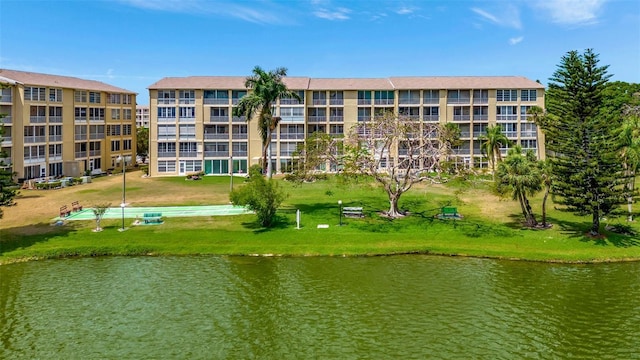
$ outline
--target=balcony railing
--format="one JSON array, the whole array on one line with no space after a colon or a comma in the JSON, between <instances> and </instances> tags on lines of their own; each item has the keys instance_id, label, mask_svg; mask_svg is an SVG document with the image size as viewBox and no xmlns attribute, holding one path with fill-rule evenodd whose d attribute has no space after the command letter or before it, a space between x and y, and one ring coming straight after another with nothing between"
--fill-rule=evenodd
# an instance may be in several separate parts
<instances>
[{"instance_id":1,"label":"balcony railing","mask_svg":"<svg viewBox=\"0 0 640 360\"><path fill-rule=\"evenodd\" d=\"M503 134L508 138L517 138L517 132L515 131L504 131Z\"/></svg>"},{"instance_id":2,"label":"balcony railing","mask_svg":"<svg viewBox=\"0 0 640 360\"><path fill-rule=\"evenodd\" d=\"M1 139L1 143L6 146L11 145L12 141L12 137L10 136L3 136Z\"/></svg>"},{"instance_id":3,"label":"balcony railing","mask_svg":"<svg viewBox=\"0 0 640 360\"><path fill-rule=\"evenodd\" d=\"M471 100L470 98L451 98L447 99L447 104L470 104Z\"/></svg>"},{"instance_id":4,"label":"balcony railing","mask_svg":"<svg viewBox=\"0 0 640 360\"><path fill-rule=\"evenodd\" d=\"M439 98L435 97L427 97L423 98L423 103L426 104L438 104L439 102Z\"/></svg>"},{"instance_id":5,"label":"balcony railing","mask_svg":"<svg viewBox=\"0 0 640 360\"><path fill-rule=\"evenodd\" d=\"M164 152L158 152L158 157L161 158L175 158L177 153L174 151L166 151Z\"/></svg>"},{"instance_id":6,"label":"balcony railing","mask_svg":"<svg viewBox=\"0 0 640 360\"><path fill-rule=\"evenodd\" d=\"M44 162L46 161L46 157L43 155L35 155L31 156L25 156L24 158L24 162L27 163L31 163Z\"/></svg>"},{"instance_id":7,"label":"balcony railing","mask_svg":"<svg viewBox=\"0 0 640 360\"><path fill-rule=\"evenodd\" d=\"M246 122L246 116L232 116L232 122Z\"/></svg>"},{"instance_id":8,"label":"balcony railing","mask_svg":"<svg viewBox=\"0 0 640 360\"><path fill-rule=\"evenodd\" d=\"M237 105L239 102L241 98L232 98L232 105Z\"/></svg>"},{"instance_id":9,"label":"balcony railing","mask_svg":"<svg viewBox=\"0 0 640 360\"><path fill-rule=\"evenodd\" d=\"M174 98L161 98L163 99L158 99L158 104L175 104L176 99Z\"/></svg>"},{"instance_id":10,"label":"balcony railing","mask_svg":"<svg viewBox=\"0 0 640 360\"><path fill-rule=\"evenodd\" d=\"M179 122L186 123L190 123L195 122L196 118L193 116L180 116L179 118Z\"/></svg>"},{"instance_id":11,"label":"balcony railing","mask_svg":"<svg viewBox=\"0 0 640 360\"><path fill-rule=\"evenodd\" d=\"M229 156L229 152L228 150L226 151L205 151L204 154L205 157L227 157Z\"/></svg>"},{"instance_id":12,"label":"balcony railing","mask_svg":"<svg viewBox=\"0 0 640 360\"><path fill-rule=\"evenodd\" d=\"M206 133L205 131L204 135L204 139L206 140L221 139L228 140L229 138L229 133Z\"/></svg>"},{"instance_id":13,"label":"balcony railing","mask_svg":"<svg viewBox=\"0 0 640 360\"><path fill-rule=\"evenodd\" d=\"M357 119L358 122L366 122L371 121L371 116L369 115L362 115L364 116L359 115Z\"/></svg>"},{"instance_id":14,"label":"balcony railing","mask_svg":"<svg viewBox=\"0 0 640 360\"><path fill-rule=\"evenodd\" d=\"M470 115L454 115L453 118L454 121L469 121L470 119Z\"/></svg>"},{"instance_id":15,"label":"balcony railing","mask_svg":"<svg viewBox=\"0 0 640 360\"><path fill-rule=\"evenodd\" d=\"M87 117L85 116L75 116L74 119L74 121L79 122L85 122L87 121Z\"/></svg>"},{"instance_id":16,"label":"balcony railing","mask_svg":"<svg viewBox=\"0 0 640 360\"><path fill-rule=\"evenodd\" d=\"M330 105L344 105L344 99L330 99Z\"/></svg>"},{"instance_id":17,"label":"balcony railing","mask_svg":"<svg viewBox=\"0 0 640 360\"><path fill-rule=\"evenodd\" d=\"M176 118L174 117L158 117L158 122L163 123L175 122Z\"/></svg>"},{"instance_id":18,"label":"balcony railing","mask_svg":"<svg viewBox=\"0 0 640 360\"><path fill-rule=\"evenodd\" d=\"M229 120L228 114L223 116L210 116L210 122L217 123L227 123Z\"/></svg>"},{"instance_id":19,"label":"balcony railing","mask_svg":"<svg viewBox=\"0 0 640 360\"><path fill-rule=\"evenodd\" d=\"M496 118L497 121L513 121L517 120L517 115L497 115Z\"/></svg>"},{"instance_id":20,"label":"balcony railing","mask_svg":"<svg viewBox=\"0 0 640 360\"><path fill-rule=\"evenodd\" d=\"M328 134L332 137L339 137L344 136L344 133L342 132L331 132Z\"/></svg>"},{"instance_id":21,"label":"balcony railing","mask_svg":"<svg viewBox=\"0 0 640 360\"><path fill-rule=\"evenodd\" d=\"M484 131L473 131L473 134L474 138L478 138L482 136L485 136L486 134L486 130L482 130Z\"/></svg>"},{"instance_id":22,"label":"balcony railing","mask_svg":"<svg viewBox=\"0 0 640 360\"><path fill-rule=\"evenodd\" d=\"M485 97L480 97L478 98L474 97L473 102L473 104L488 104L488 101L489 99Z\"/></svg>"},{"instance_id":23,"label":"balcony railing","mask_svg":"<svg viewBox=\"0 0 640 360\"><path fill-rule=\"evenodd\" d=\"M24 139L24 143L37 143L46 142L46 137L44 136L25 136Z\"/></svg>"},{"instance_id":24,"label":"balcony railing","mask_svg":"<svg viewBox=\"0 0 640 360\"><path fill-rule=\"evenodd\" d=\"M195 99L191 98L179 98L179 104L195 104Z\"/></svg>"},{"instance_id":25,"label":"balcony railing","mask_svg":"<svg viewBox=\"0 0 640 360\"><path fill-rule=\"evenodd\" d=\"M292 122L304 122L304 116L281 116L281 122L291 123Z\"/></svg>"},{"instance_id":26,"label":"balcony railing","mask_svg":"<svg viewBox=\"0 0 640 360\"><path fill-rule=\"evenodd\" d=\"M63 123L62 116L49 116L49 123Z\"/></svg>"},{"instance_id":27,"label":"balcony railing","mask_svg":"<svg viewBox=\"0 0 640 360\"><path fill-rule=\"evenodd\" d=\"M6 116L0 119L0 124L11 124L12 122L12 116L10 115L6 115Z\"/></svg>"},{"instance_id":28,"label":"balcony railing","mask_svg":"<svg viewBox=\"0 0 640 360\"><path fill-rule=\"evenodd\" d=\"M75 134L74 137L75 140L78 141L87 140L87 134Z\"/></svg>"},{"instance_id":29,"label":"balcony railing","mask_svg":"<svg viewBox=\"0 0 640 360\"><path fill-rule=\"evenodd\" d=\"M89 152L89 156L100 156L101 154L101 150L90 150Z\"/></svg>"},{"instance_id":30,"label":"balcony railing","mask_svg":"<svg viewBox=\"0 0 640 360\"><path fill-rule=\"evenodd\" d=\"M49 142L58 142L62 141L62 135L49 135Z\"/></svg>"},{"instance_id":31,"label":"balcony railing","mask_svg":"<svg viewBox=\"0 0 640 360\"><path fill-rule=\"evenodd\" d=\"M282 140L287 139L303 139L305 138L304 133L281 133L280 135L280 139Z\"/></svg>"},{"instance_id":32,"label":"balcony railing","mask_svg":"<svg viewBox=\"0 0 640 360\"><path fill-rule=\"evenodd\" d=\"M248 151L246 150L233 150L232 152L232 156L237 157L243 157L248 156Z\"/></svg>"},{"instance_id":33,"label":"balcony railing","mask_svg":"<svg viewBox=\"0 0 640 360\"><path fill-rule=\"evenodd\" d=\"M488 119L488 115L484 115L474 114L473 116L473 120L478 121L487 121Z\"/></svg>"},{"instance_id":34,"label":"balcony railing","mask_svg":"<svg viewBox=\"0 0 640 360\"><path fill-rule=\"evenodd\" d=\"M167 140L171 141L175 141L176 139L176 134L172 134L168 135L158 135L158 140L161 141L167 141Z\"/></svg>"},{"instance_id":35,"label":"balcony railing","mask_svg":"<svg viewBox=\"0 0 640 360\"><path fill-rule=\"evenodd\" d=\"M439 115L424 115L423 117L423 121L439 121Z\"/></svg>"},{"instance_id":36,"label":"balcony railing","mask_svg":"<svg viewBox=\"0 0 640 360\"><path fill-rule=\"evenodd\" d=\"M370 99L358 99L357 102L358 105L370 105L372 104L372 100Z\"/></svg>"},{"instance_id":37,"label":"balcony railing","mask_svg":"<svg viewBox=\"0 0 640 360\"><path fill-rule=\"evenodd\" d=\"M76 151L75 153L75 157L76 159L81 158L86 158L87 156L87 151Z\"/></svg>"},{"instance_id":38,"label":"balcony railing","mask_svg":"<svg viewBox=\"0 0 640 360\"><path fill-rule=\"evenodd\" d=\"M105 121L105 117L103 116L90 116L89 119L90 122L103 122Z\"/></svg>"},{"instance_id":39,"label":"balcony railing","mask_svg":"<svg viewBox=\"0 0 640 360\"><path fill-rule=\"evenodd\" d=\"M312 115L308 116L308 121L313 123L322 122L326 122L327 118L326 115Z\"/></svg>"},{"instance_id":40,"label":"balcony railing","mask_svg":"<svg viewBox=\"0 0 640 360\"><path fill-rule=\"evenodd\" d=\"M248 135L245 133L233 133L232 135L232 139L237 140L244 140L248 138Z\"/></svg>"},{"instance_id":41,"label":"balcony railing","mask_svg":"<svg viewBox=\"0 0 640 360\"><path fill-rule=\"evenodd\" d=\"M46 121L46 116L30 116L30 122L33 123L45 123Z\"/></svg>"},{"instance_id":42,"label":"balcony railing","mask_svg":"<svg viewBox=\"0 0 640 360\"><path fill-rule=\"evenodd\" d=\"M283 105L303 105L304 103L304 99L303 101L299 101L296 99L280 99L280 104Z\"/></svg>"},{"instance_id":43,"label":"balcony railing","mask_svg":"<svg viewBox=\"0 0 640 360\"><path fill-rule=\"evenodd\" d=\"M313 105L326 105L326 99L313 99L313 102L312 100Z\"/></svg>"},{"instance_id":44,"label":"balcony railing","mask_svg":"<svg viewBox=\"0 0 640 360\"><path fill-rule=\"evenodd\" d=\"M229 98L206 98L202 101L207 105L228 105L229 103Z\"/></svg>"},{"instance_id":45,"label":"balcony railing","mask_svg":"<svg viewBox=\"0 0 640 360\"><path fill-rule=\"evenodd\" d=\"M394 99L375 99L375 105L394 105Z\"/></svg>"},{"instance_id":46,"label":"balcony railing","mask_svg":"<svg viewBox=\"0 0 640 360\"><path fill-rule=\"evenodd\" d=\"M90 135L90 139L95 140L100 139L104 139L105 137L105 133L91 133Z\"/></svg>"},{"instance_id":47,"label":"balcony railing","mask_svg":"<svg viewBox=\"0 0 640 360\"><path fill-rule=\"evenodd\" d=\"M460 131L460 137L463 138L469 138L470 136L470 131Z\"/></svg>"},{"instance_id":48,"label":"balcony railing","mask_svg":"<svg viewBox=\"0 0 640 360\"><path fill-rule=\"evenodd\" d=\"M188 151L180 151L179 153L179 157L184 158L192 158L197 157L198 152Z\"/></svg>"},{"instance_id":49,"label":"balcony railing","mask_svg":"<svg viewBox=\"0 0 640 360\"><path fill-rule=\"evenodd\" d=\"M332 122L344 122L344 116L342 115L333 115L329 117L329 121Z\"/></svg>"},{"instance_id":50,"label":"balcony railing","mask_svg":"<svg viewBox=\"0 0 640 360\"><path fill-rule=\"evenodd\" d=\"M409 104L418 104L420 103L420 99L410 98L399 98L399 103L400 105Z\"/></svg>"},{"instance_id":51,"label":"balcony railing","mask_svg":"<svg viewBox=\"0 0 640 360\"><path fill-rule=\"evenodd\" d=\"M401 118L402 120L409 121L420 121L420 116L418 115L402 115Z\"/></svg>"},{"instance_id":52,"label":"balcony railing","mask_svg":"<svg viewBox=\"0 0 640 360\"><path fill-rule=\"evenodd\" d=\"M521 137L536 137L536 131L521 131Z\"/></svg>"},{"instance_id":53,"label":"balcony railing","mask_svg":"<svg viewBox=\"0 0 640 360\"><path fill-rule=\"evenodd\" d=\"M12 103L12 96L13 95L9 94L2 93L0 98L0 102L5 103Z\"/></svg>"}]
</instances>

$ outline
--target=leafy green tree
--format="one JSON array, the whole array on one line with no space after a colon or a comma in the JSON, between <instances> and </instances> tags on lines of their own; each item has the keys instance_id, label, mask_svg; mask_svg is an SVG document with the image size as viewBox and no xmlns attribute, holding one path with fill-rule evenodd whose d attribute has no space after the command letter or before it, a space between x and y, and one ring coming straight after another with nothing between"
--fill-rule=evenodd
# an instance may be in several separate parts
<instances>
[{"instance_id":1,"label":"leafy green tree","mask_svg":"<svg viewBox=\"0 0 640 360\"><path fill-rule=\"evenodd\" d=\"M100 225L102 219L104 215L111 205L110 203L101 203L99 204L95 204L91 209L94 214L96 222L96 227L93 232L100 232L103 230Z\"/></svg>"},{"instance_id":2,"label":"leafy green tree","mask_svg":"<svg viewBox=\"0 0 640 360\"><path fill-rule=\"evenodd\" d=\"M496 174L497 178L497 186L500 193L511 193L513 199L519 202L525 221L526 226L531 227L535 227L537 223L528 198L542 189L542 178L540 170L538 166L535 153L531 150L523 155L521 145L517 145L508 150L508 154L504 161L499 163Z\"/></svg>"},{"instance_id":3,"label":"leafy green tree","mask_svg":"<svg viewBox=\"0 0 640 360\"><path fill-rule=\"evenodd\" d=\"M149 145L149 129L145 127L137 127L136 142L136 152L141 158L144 164L148 155Z\"/></svg>"},{"instance_id":4,"label":"leafy green tree","mask_svg":"<svg viewBox=\"0 0 640 360\"><path fill-rule=\"evenodd\" d=\"M246 78L245 87L251 90L249 94L240 99L237 106L234 110L234 115L239 116L245 116L248 122L255 116L257 116L259 134L262 141L262 170L270 179L272 174L271 163L271 134L276 129L281 118L273 115L272 111L278 98L288 97L302 101L301 97L295 92L289 90L282 80L286 75L287 69L282 67L268 72L264 71L261 67L257 66L253 70L253 75Z\"/></svg>"},{"instance_id":5,"label":"leafy green tree","mask_svg":"<svg viewBox=\"0 0 640 360\"><path fill-rule=\"evenodd\" d=\"M506 135L502 133L501 127L497 125L493 126L490 126L486 129L486 133L478 138L482 141L481 146L481 151L484 156L488 157L491 162L493 176L494 182L496 178L495 174L497 163L501 161L500 145L506 146L510 144L510 142Z\"/></svg>"},{"instance_id":6,"label":"leafy green tree","mask_svg":"<svg viewBox=\"0 0 640 360\"><path fill-rule=\"evenodd\" d=\"M341 159L338 157L342 154L343 144L343 139L321 132L315 132L309 136L303 144L299 146L292 156L300 161L297 167L293 170L292 174L295 179L299 181L308 181L313 180L317 170L324 165L331 164L338 165Z\"/></svg>"},{"instance_id":7,"label":"leafy green tree","mask_svg":"<svg viewBox=\"0 0 640 360\"><path fill-rule=\"evenodd\" d=\"M279 187L277 181L270 179L265 179L262 174L260 165L253 165L249 170L249 177L245 185L231 192L230 199L233 204L247 207L250 210L255 212L258 218L260 225L264 227L270 227L274 224L277 209L285 199L286 195Z\"/></svg>"},{"instance_id":8,"label":"leafy green tree","mask_svg":"<svg viewBox=\"0 0 640 360\"><path fill-rule=\"evenodd\" d=\"M560 63L550 79L549 87L546 96L548 116L545 130L551 163L552 181L551 190L558 204L565 206L568 211L581 215L591 215L592 219L590 232L593 236L600 233L600 218L610 213L624 202L624 184L627 180L619 159L620 142L616 140L615 129L618 124L612 124L607 116L603 115L603 93L610 77L607 73L608 66L599 66L598 55L589 49L582 54L572 50L563 56Z\"/></svg>"},{"instance_id":9,"label":"leafy green tree","mask_svg":"<svg viewBox=\"0 0 640 360\"><path fill-rule=\"evenodd\" d=\"M633 220L633 206L634 199L637 195L635 184L637 175L638 168L640 165L640 106L625 105L623 114L624 118L619 134L619 138L622 147L621 154L622 164L627 176L628 180L625 185L628 211L628 222Z\"/></svg>"},{"instance_id":10,"label":"leafy green tree","mask_svg":"<svg viewBox=\"0 0 640 360\"><path fill-rule=\"evenodd\" d=\"M13 178L13 173L10 166L7 166L2 159L7 157L6 152L0 149L0 220L3 216L3 211L2 207L9 206L14 204L14 199L18 192L15 189L16 184ZM0 142L1 144L5 129L2 123L1 119L7 115L5 114L0 114ZM6 85L0 83L0 89L6 88Z\"/></svg>"},{"instance_id":11,"label":"leafy green tree","mask_svg":"<svg viewBox=\"0 0 640 360\"><path fill-rule=\"evenodd\" d=\"M439 150L445 160L448 168L451 163L451 156L453 152L453 148L460 145L461 141L460 139L461 135L461 131L459 125L450 122L443 125L439 125L438 132L438 139L440 148Z\"/></svg>"}]
</instances>

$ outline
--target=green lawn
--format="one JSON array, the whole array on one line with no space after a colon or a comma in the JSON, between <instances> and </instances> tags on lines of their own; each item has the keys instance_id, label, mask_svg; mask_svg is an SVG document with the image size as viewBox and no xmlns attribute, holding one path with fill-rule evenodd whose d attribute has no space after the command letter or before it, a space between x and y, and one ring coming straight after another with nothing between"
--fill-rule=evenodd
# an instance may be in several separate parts
<instances>
[{"instance_id":1,"label":"green lawn","mask_svg":"<svg viewBox=\"0 0 640 360\"><path fill-rule=\"evenodd\" d=\"M27 259L109 255L227 254L232 255L268 254L290 256L382 255L404 253L424 253L548 261L577 262L623 261L640 259L640 239L636 236L621 235L605 231L605 238L595 239L584 235L589 227L589 217L579 217L554 209L554 203L549 203L548 216L553 228L545 230L521 229L519 208L516 202L494 197L487 189L487 182L462 183L434 186L417 186L401 198L400 207L410 211L410 216L392 221L378 214L389 206L383 190L372 184L342 184L331 178L325 181L298 185L280 181L289 196L278 213L280 218L275 228L263 229L257 226L253 215L214 217L166 218L164 224L155 226L131 226L126 232L119 232L120 220L106 220L102 222L103 232L94 233L95 221L69 221L63 226L52 226L45 219L35 224L0 229L0 264ZM144 185L133 184L127 190L128 197L148 205L188 205L211 204L212 197L220 203L228 202L229 177L207 177L200 181L186 181L180 177L151 179ZM338 200L342 200L344 206L360 206L364 208L365 218L342 218L343 226L337 226L340 222ZM77 189L98 202L103 194L111 194L119 189L115 186L100 188L100 184L93 184L91 188ZM464 218L460 220L440 220L433 218L444 205L456 206ZM187 200L179 201L177 196L170 202L157 199L157 193L180 191ZM608 219L602 223L626 225L625 219ZM296 229L296 209L301 211L301 229ZM531 204L540 215L540 199L536 197ZM638 234L640 226L634 222L632 227ZM327 224L330 228L316 228L320 224ZM235 186L241 186L241 179L236 179Z\"/></svg>"}]
</instances>

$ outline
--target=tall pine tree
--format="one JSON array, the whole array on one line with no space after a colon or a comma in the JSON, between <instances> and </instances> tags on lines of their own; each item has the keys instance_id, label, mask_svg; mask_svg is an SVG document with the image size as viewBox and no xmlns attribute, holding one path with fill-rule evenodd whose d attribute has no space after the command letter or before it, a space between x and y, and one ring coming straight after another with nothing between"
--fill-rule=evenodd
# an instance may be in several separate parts
<instances>
[{"instance_id":1,"label":"tall pine tree","mask_svg":"<svg viewBox=\"0 0 640 360\"><path fill-rule=\"evenodd\" d=\"M560 63L551 78L546 96L548 112L550 116L545 128L552 167L552 192L556 197L556 201L570 211L583 216L591 215L592 221L590 232L593 236L599 234L601 217L607 215L624 202L624 189L625 175L619 159L619 143L615 138L617 124L612 124L602 112L603 102L602 96L611 75L606 74L608 66L599 66L598 55L589 49L582 54L572 51L563 56Z\"/></svg>"},{"instance_id":2,"label":"tall pine tree","mask_svg":"<svg viewBox=\"0 0 640 360\"><path fill-rule=\"evenodd\" d=\"M17 193L13 179L13 174L11 170L11 167L4 163L2 159L8 156L4 150L0 148L0 218L3 216L3 210L1 207L11 205L14 203L13 199ZM1 144L5 129L1 120L7 115L4 114L0 114L0 142ZM6 84L0 84L0 89L6 88Z\"/></svg>"}]
</instances>

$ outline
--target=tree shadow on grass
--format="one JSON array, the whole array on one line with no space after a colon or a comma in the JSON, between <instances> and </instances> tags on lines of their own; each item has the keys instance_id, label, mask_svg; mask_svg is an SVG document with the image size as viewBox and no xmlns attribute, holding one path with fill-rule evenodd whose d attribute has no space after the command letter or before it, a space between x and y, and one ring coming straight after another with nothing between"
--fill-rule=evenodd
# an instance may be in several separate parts
<instances>
[{"instance_id":1,"label":"tree shadow on grass","mask_svg":"<svg viewBox=\"0 0 640 360\"><path fill-rule=\"evenodd\" d=\"M77 228L71 225L67 224L59 226L52 226L46 223L35 224L22 226L4 229L0 231L0 256L21 248L28 248L38 243L46 242L49 238L54 237L68 236L68 235L77 231Z\"/></svg>"},{"instance_id":2,"label":"tree shadow on grass","mask_svg":"<svg viewBox=\"0 0 640 360\"><path fill-rule=\"evenodd\" d=\"M245 228L251 230L256 234L260 234L269 232L275 230L284 229L290 227L291 225L287 218L280 215L276 215L275 219L270 227L263 227L257 220L252 222L244 222L240 224Z\"/></svg>"},{"instance_id":3,"label":"tree shadow on grass","mask_svg":"<svg viewBox=\"0 0 640 360\"><path fill-rule=\"evenodd\" d=\"M621 234L606 230L601 230L601 235L597 236L592 236L588 234L591 226L591 221L586 221L576 222L563 220L554 218L548 218L548 222L549 222L560 228L562 234L571 238L575 238L582 242L591 243L600 246L607 246L612 245L616 247L629 247L640 246L640 239L638 239L637 235L629 235ZM606 225L601 223L601 228Z\"/></svg>"}]
</instances>

